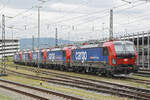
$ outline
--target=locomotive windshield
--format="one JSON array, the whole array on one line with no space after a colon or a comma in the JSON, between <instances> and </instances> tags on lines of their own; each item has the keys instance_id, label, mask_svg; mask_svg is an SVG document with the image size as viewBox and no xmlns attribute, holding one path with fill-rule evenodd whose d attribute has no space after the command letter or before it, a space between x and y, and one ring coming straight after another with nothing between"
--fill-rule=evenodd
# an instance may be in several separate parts
<instances>
[{"instance_id":1,"label":"locomotive windshield","mask_svg":"<svg viewBox=\"0 0 150 100\"><path fill-rule=\"evenodd\" d=\"M114 41L114 46L117 58L118 57L131 57L135 56L134 49L134 44L132 42L126 41Z\"/></svg>"},{"instance_id":2,"label":"locomotive windshield","mask_svg":"<svg viewBox=\"0 0 150 100\"><path fill-rule=\"evenodd\" d=\"M132 44L127 43L126 42L125 47L126 52L133 53L134 53L134 45Z\"/></svg>"}]
</instances>

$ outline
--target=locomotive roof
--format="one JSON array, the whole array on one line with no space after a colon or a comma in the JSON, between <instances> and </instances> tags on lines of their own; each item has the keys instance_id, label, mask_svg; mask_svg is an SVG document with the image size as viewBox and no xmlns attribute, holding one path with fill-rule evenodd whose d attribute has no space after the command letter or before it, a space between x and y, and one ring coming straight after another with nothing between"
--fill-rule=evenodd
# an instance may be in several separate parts
<instances>
[{"instance_id":1,"label":"locomotive roof","mask_svg":"<svg viewBox=\"0 0 150 100\"><path fill-rule=\"evenodd\" d=\"M133 42L129 41L113 41L114 44L133 44Z\"/></svg>"},{"instance_id":2,"label":"locomotive roof","mask_svg":"<svg viewBox=\"0 0 150 100\"><path fill-rule=\"evenodd\" d=\"M63 49L61 48L55 48L47 50L48 51L59 51Z\"/></svg>"},{"instance_id":3,"label":"locomotive roof","mask_svg":"<svg viewBox=\"0 0 150 100\"><path fill-rule=\"evenodd\" d=\"M24 51L24 53L28 53L28 51Z\"/></svg>"},{"instance_id":4,"label":"locomotive roof","mask_svg":"<svg viewBox=\"0 0 150 100\"><path fill-rule=\"evenodd\" d=\"M87 45L83 45L77 48L89 48L98 47L102 47L102 44L91 44Z\"/></svg>"}]
</instances>

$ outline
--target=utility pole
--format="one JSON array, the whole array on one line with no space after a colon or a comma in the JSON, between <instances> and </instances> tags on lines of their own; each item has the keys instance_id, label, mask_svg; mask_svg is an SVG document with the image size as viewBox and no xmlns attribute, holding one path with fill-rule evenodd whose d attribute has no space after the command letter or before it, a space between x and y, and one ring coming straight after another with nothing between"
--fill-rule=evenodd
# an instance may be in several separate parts
<instances>
[{"instance_id":1,"label":"utility pole","mask_svg":"<svg viewBox=\"0 0 150 100\"><path fill-rule=\"evenodd\" d=\"M56 27L55 34L55 45L57 48L58 44L58 31Z\"/></svg>"},{"instance_id":2,"label":"utility pole","mask_svg":"<svg viewBox=\"0 0 150 100\"><path fill-rule=\"evenodd\" d=\"M32 35L32 49L34 52L34 35Z\"/></svg>"},{"instance_id":3,"label":"utility pole","mask_svg":"<svg viewBox=\"0 0 150 100\"><path fill-rule=\"evenodd\" d=\"M109 36L109 40L113 40L113 9L111 9L110 12L110 23Z\"/></svg>"},{"instance_id":4,"label":"utility pole","mask_svg":"<svg viewBox=\"0 0 150 100\"><path fill-rule=\"evenodd\" d=\"M39 62L40 50L40 9L41 7L39 5L38 10L38 47L37 60L38 64L37 62L38 66L38 69L40 68ZM38 70L37 70L37 71L38 71Z\"/></svg>"},{"instance_id":5,"label":"utility pole","mask_svg":"<svg viewBox=\"0 0 150 100\"><path fill-rule=\"evenodd\" d=\"M0 76L7 76L6 70L6 66L5 53L5 15L3 13L2 18L2 70L0 74Z\"/></svg>"}]
</instances>

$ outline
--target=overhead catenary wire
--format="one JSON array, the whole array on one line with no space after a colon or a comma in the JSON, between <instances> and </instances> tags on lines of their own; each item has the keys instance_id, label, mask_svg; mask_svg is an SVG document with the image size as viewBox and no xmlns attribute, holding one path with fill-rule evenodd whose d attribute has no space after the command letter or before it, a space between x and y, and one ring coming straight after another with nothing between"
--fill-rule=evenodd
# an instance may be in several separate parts
<instances>
[{"instance_id":1,"label":"overhead catenary wire","mask_svg":"<svg viewBox=\"0 0 150 100\"><path fill-rule=\"evenodd\" d=\"M20 13L16 14L13 18L18 17L16 16L20 16L24 14L29 11L35 7L37 6L32 6L32 7ZM92 13L95 13L107 11L109 9L105 9L107 10L100 11L89 13L88 14L88 15L92 15ZM127 4L124 4L119 6L113 7L115 9L126 5ZM76 19L78 17L79 18L80 17L87 16L85 15L81 16L78 16L73 18ZM51 1L49 0L46 1L39 4L42 4L46 2ZM67 20L63 20L63 21L68 21L70 19L65 19ZM70 21L72 19L71 17ZM137 2L136 0L135 2ZM58 22L60 22L59 20ZM62 21L62 20L61 20L61 21Z\"/></svg>"},{"instance_id":2,"label":"overhead catenary wire","mask_svg":"<svg viewBox=\"0 0 150 100\"><path fill-rule=\"evenodd\" d=\"M131 22L122 23L118 24L117 22L117 24L123 27L128 26L126 25L131 25L137 23L142 23L140 22L144 20L141 19L145 18L146 18L146 15L142 15L142 16L135 17L131 17L134 18L134 20L129 21ZM142 5L146 3L150 3L148 2L143 3ZM140 19L138 19L139 17ZM147 14L148 14L148 13L147 12ZM147 17L148 17L148 16L147 15ZM141 18L142 17L144 18ZM137 19L135 19L135 18L136 18ZM137 24L136 25L137 27ZM147 25L147 24L146 23L146 25ZM138 24L138 26L139 26L139 25ZM138 30L138 29L137 28L137 30Z\"/></svg>"},{"instance_id":3,"label":"overhead catenary wire","mask_svg":"<svg viewBox=\"0 0 150 100\"><path fill-rule=\"evenodd\" d=\"M137 17L134 18L136 19L129 21L131 22L123 23L122 23L118 25L125 26L130 24L131 26L131 24L140 23L142 21L144 21L142 20L146 18L150 16L145 16L149 14L150 14L150 13L147 13L147 14ZM149 18L149 20L150 20L150 19Z\"/></svg>"},{"instance_id":4,"label":"overhead catenary wire","mask_svg":"<svg viewBox=\"0 0 150 100\"><path fill-rule=\"evenodd\" d=\"M10 23L10 20L14 19L19 16L23 15L28 12L34 8L35 8L39 5L43 4L47 2L51 1L53 0L48 0L43 2L42 2L32 6L32 7L23 11L18 13L10 19L6 20L6 22L9 21ZM14 29L18 30L23 31L23 29L17 28ZM6 4L8 4L9 0L8 0ZM3 10L6 5L2 8ZM7 26L6 28L8 28Z\"/></svg>"},{"instance_id":5,"label":"overhead catenary wire","mask_svg":"<svg viewBox=\"0 0 150 100\"><path fill-rule=\"evenodd\" d=\"M123 9L119 10L121 11L127 9L133 8L143 4L146 4L144 3L140 3L136 5L134 5L134 6ZM89 23L89 22L90 21L86 22ZM101 19L100 17L99 19ZM84 22L83 24L85 24Z\"/></svg>"},{"instance_id":6,"label":"overhead catenary wire","mask_svg":"<svg viewBox=\"0 0 150 100\"><path fill-rule=\"evenodd\" d=\"M110 14L108 12L106 15L99 17L95 18L92 20L87 20L86 22L75 24L76 25L81 25L92 22L93 21L101 19ZM126 7L128 8L121 9L117 11L117 10L116 8L116 12L125 10L133 8L138 6L142 4L146 4L144 3L140 3L131 7Z\"/></svg>"},{"instance_id":7,"label":"overhead catenary wire","mask_svg":"<svg viewBox=\"0 0 150 100\"><path fill-rule=\"evenodd\" d=\"M37 6L33 6L30 8L22 12L15 15L13 18L17 17L17 16L20 16L31 10L32 9ZM120 6L113 7L115 9L126 5L126 4L120 5ZM103 10L103 11L97 11L97 12L94 12L94 13L102 12L107 10ZM42 4L48 1L50 1L50 0L48 0L39 4ZM63 21L68 21L69 19L63 20ZM82 16L77 16L76 18L73 19L76 19L77 17L82 17ZM134 3L138 1L134 1ZM88 14L91 15L91 13ZM83 15L83 16L86 16L86 15ZM72 18L70 19L71 20ZM60 22L60 21L57 21ZM138 0L139 1L139 0ZM108 10L108 9L107 9ZM92 12L93 13L93 12ZM61 21L62 21L62 20Z\"/></svg>"},{"instance_id":8,"label":"overhead catenary wire","mask_svg":"<svg viewBox=\"0 0 150 100\"><path fill-rule=\"evenodd\" d=\"M89 23L89 22L92 22L92 20L96 21L95 20L101 19L101 16L93 17L95 14L97 14L96 12L94 13L94 12L90 12L93 13L94 15L91 14L90 13L88 13L89 14L89 16L86 16L85 14L83 18L85 17L86 18L88 19L89 18L93 17L93 19L90 19L89 21L88 20L85 23L87 22ZM18 15L16 16L15 19L17 16L20 16L23 15L28 12L28 10L30 11L28 8L25 12L22 12L22 14L20 13L21 15ZM126 4L120 5L120 6L114 7L114 9L121 8L121 7L124 7ZM72 20L70 17L69 19L66 19L66 21L68 21L70 20L73 21L73 20L76 20L76 18ZM103 10L104 12L102 12L103 13L109 10L108 9L106 10L105 11ZM76 17L79 17L79 19L81 18L79 16L76 16ZM60 23L65 21L60 21ZM88 17L91 16L91 17ZM82 25L82 23L81 24ZM137 3L137 2L136 2ZM33 8L32 8L33 9ZM101 13L101 12L100 12ZM78 23L77 23L78 24ZM80 24L80 23L79 23ZM84 24L84 23L83 24ZM36 27L35 28L36 28Z\"/></svg>"},{"instance_id":9,"label":"overhead catenary wire","mask_svg":"<svg viewBox=\"0 0 150 100\"><path fill-rule=\"evenodd\" d=\"M108 9L103 9L105 10L101 10L89 13L82 15L69 18L64 19L60 19L52 23L55 24L67 21L72 21L78 19L85 18L83 17L93 16L95 14L107 12L110 10ZM116 9L117 9L124 6L129 5L125 3L124 4L113 7L111 8ZM139 0L138 0L136 1L132 2L135 3L139 2Z\"/></svg>"},{"instance_id":10,"label":"overhead catenary wire","mask_svg":"<svg viewBox=\"0 0 150 100\"><path fill-rule=\"evenodd\" d=\"M138 20L138 18L145 17L146 17L146 15L150 14L148 13L145 14L140 16L135 17L131 17L135 19L130 21L132 22L122 23L118 25L124 25L131 24ZM143 2L142 6L144 4ZM141 4L140 3L140 5L141 5ZM135 7L135 6L134 5L134 7ZM148 16L147 15L147 17L148 17ZM140 19L139 18L139 20L140 20ZM122 19L122 21L123 21L123 20Z\"/></svg>"},{"instance_id":11,"label":"overhead catenary wire","mask_svg":"<svg viewBox=\"0 0 150 100\"><path fill-rule=\"evenodd\" d=\"M105 9L100 11L92 12L91 13L88 13L86 15L76 16L75 17L71 17L72 18L62 19L62 20L59 20L53 23L51 23L51 25L59 23L59 24L67 21L68 22L70 20L70 21L78 20L82 18L84 19L86 18L87 19L93 17L94 18L94 22L95 20L103 18L105 16L109 15L109 13L108 13L109 9ZM93 15L92 14L98 14L98 12L101 13L107 12L107 14L105 13L105 15L104 16L100 16L100 17L93 17ZM121 7L126 6L128 4L124 3L124 4L113 7L113 9L117 9ZM83 21L82 23L76 24L75 25L81 25L83 23L83 24L85 24ZM139 2L139 0L133 2L136 3ZM89 23L90 21L92 21L92 19L89 21L88 20L86 21L87 22ZM85 17L85 18L84 17Z\"/></svg>"},{"instance_id":12,"label":"overhead catenary wire","mask_svg":"<svg viewBox=\"0 0 150 100\"><path fill-rule=\"evenodd\" d=\"M79 5L81 6L71 9L69 9L69 11L73 11L77 9L79 9L83 6ZM66 16L67 15L63 15L58 18L56 19L60 19L59 20ZM85 0L81 0L83 1ZM46 8L45 6L44 8ZM60 12L61 14L61 11Z\"/></svg>"},{"instance_id":13,"label":"overhead catenary wire","mask_svg":"<svg viewBox=\"0 0 150 100\"><path fill-rule=\"evenodd\" d=\"M12 16L14 17L10 19L10 20L22 15L28 12L34 8L37 8L37 6L45 3L49 1L50 1L52 0L47 0L47 1L39 3L38 5L35 5L28 9L24 10L24 11L19 13L14 16Z\"/></svg>"},{"instance_id":14,"label":"overhead catenary wire","mask_svg":"<svg viewBox=\"0 0 150 100\"><path fill-rule=\"evenodd\" d=\"M2 14L2 11L4 9L8 6L5 6L8 4L10 0L6 0L8 1L4 4L3 3L3 7L0 8L0 12L1 12L0 14Z\"/></svg>"}]
</instances>

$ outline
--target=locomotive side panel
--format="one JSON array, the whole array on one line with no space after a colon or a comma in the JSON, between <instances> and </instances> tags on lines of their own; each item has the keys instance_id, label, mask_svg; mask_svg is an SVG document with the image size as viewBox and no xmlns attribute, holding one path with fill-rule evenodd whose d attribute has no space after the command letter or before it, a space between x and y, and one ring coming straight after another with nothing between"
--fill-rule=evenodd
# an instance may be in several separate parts
<instances>
[{"instance_id":1,"label":"locomotive side panel","mask_svg":"<svg viewBox=\"0 0 150 100\"><path fill-rule=\"evenodd\" d=\"M22 56L22 63L25 64L25 53L23 51Z\"/></svg>"},{"instance_id":2,"label":"locomotive side panel","mask_svg":"<svg viewBox=\"0 0 150 100\"><path fill-rule=\"evenodd\" d=\"M46 50L43 50L42 52L43 62L45 63L47 58L47 54Z\"/></svg>"},{"instance_id":3,"label":"locomotive side panel","mask_svg":"<svg viewBox=\"0 0 150 100\"><path fill-rule=\"evenodd\" d=\"M72 62L71 65L74 66L90 67L101 68L105 68L105 66L108 62L108 60L107 56L103 56L103 48L101 47L97 47L95 48L86 48L76 49L72 50L72 60L71 58Z\"/></svg>"},{"instance_id":4,"label":"locomotive side panel","mask_svg":"<svg viewBox=\"0 0 150 100\"><path fill-rule=\"evenodd\" d=\"M20 63L24 62L22 60L23 56L22 58L22 52L19 52L19 63Z\"/></svg>"},{"instance_id":5,"label":"locomotive side panel","mask_svg":"<svg viewBox=\"0 0 150 100\"><path fill-rule=\"evenodd\" d=\"M29 59L30 64L32 60L32 53L31 51L28 53Z\"/></svg>"},{"instance_id":6,"label":"locomotive side panel","mask_svg":"<svg viewBox=\"0 0 150 100\"><path fill-rule=\"evenodd\" d=\"M37 51L33 51L32 54L32 61L31 62L33 66L37 66L38 62L40 64L42 64L43 59L43 55L42 52Z\"/></svg>"},{"instance_id":7,"label":"locomotive side panel","mask_svg":"<svg viewBox=\"0 0 150 100\"><path fill-rule=\"evenodd\" d=\"M37 54L38 52L33 51L32 54L32 61L31 62L33 66L36 66L37 62L37 59L38 55Z\"/></svg>"},{"instance_id":8,"label":"locomotive side panel","mask_svg":"<svg viewBox=\"0 0 150 100\"><path fill-rule=\"evenodd\" d=\"M47 51L47 59L46 64L49 65L64 65L65 58L64 53L61 49L60 51Z\"/></svg>"},{"instance_id":9,"label":"locomotive side panel","mask_svg":"<svg viewBox=\"0 0 150 100\"><path fill-rule=\"evenodd\" d=\"M25 53L25 62L27 62L28 64L29 60L29 54L27 53Z\"/></svg>"}]
</instances>

